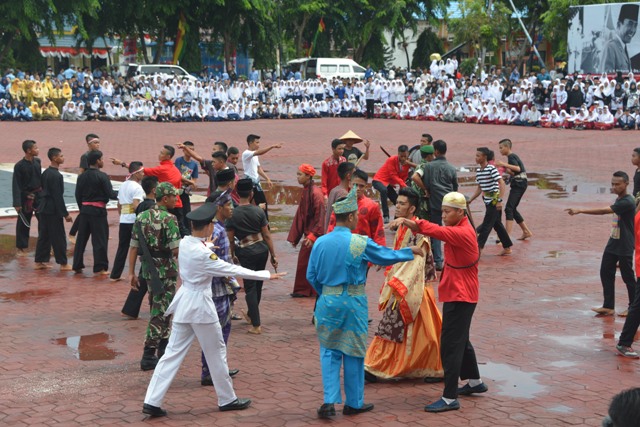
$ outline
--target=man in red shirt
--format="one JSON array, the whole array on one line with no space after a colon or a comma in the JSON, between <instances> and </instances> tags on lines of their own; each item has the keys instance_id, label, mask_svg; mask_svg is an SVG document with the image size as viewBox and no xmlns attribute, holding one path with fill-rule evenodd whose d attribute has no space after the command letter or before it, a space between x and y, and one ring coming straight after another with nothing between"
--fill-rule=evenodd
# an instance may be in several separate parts
<instances>
[{"instance_id":1,"label":"man in red shirt","mask_svg":"<svg viewBox=\"0 0 640 427\"><path fill-rule=\"evenodd\" d=\"M144 167L144 176L153 176L158 177L158 183L167 182L173 185L177 190L181 192L183 179L180 171L171 160L175 153L175 148L169 145L164 145L158 156L160 163L157 167ZM180 228L181 238L190 233L183 224L182 201L178 196L174 209L168 211L176 216ZM127 163L115 158L111 158L113 164L128 167Z\"/></svg>"},{"instance_id":2,"label":"man in red shirt","mask_svg":"<svg viewBox=\"0 0 640 427\"><path fill-rule=\"evenodd\" d=\"M441 399L424 407L426 412L441 412L459 409L458 395L469 395L488 391L488 387L481 381L474 349L469 340L469 334L472 317L478 301L478 270L479 250L475 230L468 220L466 213L467 205L465 196L455 191L444 196L442 203L442 218L444 227L424 220L411 221L405 218L398 218L391 223L390 227L406 226L413 230L445 242L445 264L438 288L439 299L443 303L441 341L441 357L444 370L445 388ZM469 378L469 383L458 389L458 378L464 380Z\"/></svg>"},{"instance_id":3,"label":"man in red shirt","mask_svg":"<svg viewBox=\"0 0 640 427\"><path fill-rule=\"evenodd\" d=\"M378 244L382 246L386 246L386 241L383 223L383 219L377 203L364 195L368 180L367 173L357 168L353 173L351 180L351 184L356 187L358 211L358 220L356 228L351 233L368 236ZM336 221L335 214L332 212L327 231L327 233L331 232L335 227Z\"/></svg>"},{"instance_id":4,"label":"man in red shirt","mask_svg":"<svg viewBox=\"0 0 640 427\"><path fill-rule=\"evenodd\" d=\"M347 162L343 155L345 144L341 139L334 139L331 144L332 150L332 156L323 161L322 165L321 186L323 195L325 200L326 201L331 190L339 185L341 181L338 175L337 168L340 163Z\"/></svg>"},{"instance_id":5,"label":"man in red shirt","mask_svg":"<svg viewBox=\"0 0 640 427\"><path fill-rule=\"evenodd\" d=\"M385 224L389 222L389 215L388 198L395 206L397 199L397 193L393 186L405 187L411 165L408 162L409 149L407 145L402 145L398 147L398 155L392 156L388 158L380 169L378 170L373 178L372 185L380 194L380 201Z\"/></svg>"}]
</instances>

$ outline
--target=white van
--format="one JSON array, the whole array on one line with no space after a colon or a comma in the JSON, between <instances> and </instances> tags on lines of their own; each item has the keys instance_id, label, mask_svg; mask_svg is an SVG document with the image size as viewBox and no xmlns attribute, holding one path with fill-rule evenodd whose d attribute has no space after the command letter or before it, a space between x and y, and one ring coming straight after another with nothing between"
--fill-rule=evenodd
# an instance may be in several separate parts
<instances>
[{"instance_id":1,"label":"white van","mask_svg":"<svg viewBox=\"0 0 640 427\"><path fill-rule=\"evenodd\" d=\"M138 80L144 77L149 77L159 75L164 79L176 77L189 80L197 81L197 78L193 76L181 67L177 65L167 64L138 64L132 63L128 65L127 74L127 78L134 77L134 80Z\"/></svg>"},{"instance_id":2,"label":"white van","mask_svg":"<svg viewBox=\"0 0 640 427\"><path fill-rule=\"evenodd\" d=\"M339 58L309 58L303 61L299 60L290 61L290 64L298 62L305 78L324 78L328 79L336 77L339 78L354 78L363 79L366 69L351 59Z\"/></svg>"}]
</instances>

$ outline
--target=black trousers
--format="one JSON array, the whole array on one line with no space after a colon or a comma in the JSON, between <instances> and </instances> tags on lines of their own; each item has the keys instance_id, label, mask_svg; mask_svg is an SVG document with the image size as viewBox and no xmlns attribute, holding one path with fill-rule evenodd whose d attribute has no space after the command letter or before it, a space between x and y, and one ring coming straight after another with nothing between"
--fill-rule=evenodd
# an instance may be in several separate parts
<instances>
[{"instance_id":1,"label":"black trousers","mask_svg":"<svg viewBox=\"0 0 640 427\"><path fill-rule=\"evenodd\" d=\"M517 208L523 196L527 189L527 183L526 179L521 181L512 181L509 194L505 208L505 212L506 220L515 220L517 224L521 224L524 220Z\"/></svg>"},{"instance_id":2,"label":"black trousers","mask_svg":"<svg viewBox=\"0 0 640 427\"><path fill-rule=\"evenodd\" d=\"M261 325L259 307L262 291L263 281L252 280L248 279L243 279L245 294L245 299L248 310L248 315L251 319L252 326L256 327ZM250 254L241 248L236 248L236 255L242 267L253 270L264 270L266 266L269 254L266 244L259 242L254 245L264 245L265 251L256 253L253 247Z\"/></svg>"},{"instance_id":3,"label":"black trousers","mask_svg":"<svg viewBox=\"0 0 640 427\"><path fill-rule=\"evenodd\" d=\"M458 380L475 379L480 378L475 352L469 340L470 327L473 314L476 307L476 303L456 302L445 302L443 306L442 315L441 346L440 353L444 371L444 379L445 385L443 397L453 399L457 399Z\"/></svg>"},{"instance_id":4,"label":"black trousers","mask_svg":"<svg viewBox=\"0 0 640 427\"><path fill-rule=\"evenodd\" d=\"M190 211L191 213L191 208L190 195L183 192L180 196L181 201L183 206L182 209L182 223L184 227L188 232L187 234L190 235L191 233L191 222L185 217Z\"/></svg>"},{"instance_id":5,"label":"black trousers","mask_svg":"<svg viewBox=\"0 0 640 427\"><path fill-rule=\"evenodd\" d=\"M495 205L485 203L486 212L482 224L477 228L478 238L478 244L480 249L484 248L489 235L492 229L496 231L504 249L514 246L504 226L501 221L501 210L498 210Z\"/></svg>"},{"instance_id":6,"label":"black trousers","mask_svg":"<svg viewBox=\"0 0 640 427\"><path fill-rule=\"evenodd\" d=\"M389 185L385 186L382 182L374 180L372 183L373 188L377 190L380 194L380 201L383 214L383 217L388 218L389 216L389 212L388 199L395 205L397 201L398 196L393 186Z\"/></svg>"},{"instance_id":7,"label":"black trousers","mask_svg":"<svg viewBox=\"0 0 640 427\"><path fill-rule=\"evenodd\" d=\"M369 119L373 119L374 117L374 110L375 100L373 99L366 99L366 117Z\"/></svg>"},{"instance_id":8,"label":"black trousers","mask_svg":"<svg viewBox=\"0 0 640 427\"><path fill-rule=\"evenodd\" d=\"M265 214L267 218L267 220L269 219L268 212L268 206L266 196L261 187L254 185L253 192L253 201L257 206L263 203L265 204Z\"/></svg>"},{"instance_id":9,"label":"black trousers","mask_svg":"<svg viewBox=\"0 0 640 427\"><path fill-rule=\"evenodd\" d=\"M66 252L67 248L64 221L62 217L55 215L40 214L38 222L38 238L36 246L35 258L35 262L40 263L49 263L51 250L53 248L56 263L60 265L67 265L67 256Z\"/></svg>"},{"instance_id":10,"label":"black trousers","mask_svg":"<svg viewBox=\"0 0 640 427\"><path fill-rule=\"evenodd\" d=\"M635 297L629 308L627 317L620 335L618 344L626 346L631 346L640 325L640 279L638 279L635 289Z\"/></svg>"},{"instance_id":11,"label":"black trousers","mask_svg":"<svg viewBox=\"0 0 640 427\"><path fill-rule=\"evenodd\" d=\"M634 301L635 297L636 283L636 278L633 269L633 255L621 256L604 251L602 258L600 272L600 276L603 289L604 300L603 305L604 308L615 309L615 283L616 265L619 263L622 278L626 285L630 304Z\"/></svg>"},{"instance_id":12,"label":"black trousers","mask_svg":"<svg viewBox=\"0 0 640 427\"><path fill-rule=\"evenodd\" d=\"M142 276L140 271L138 274L139 288L136 292L132 289L130 290L121 312L124 314L134 318L138 318L142 304L148 291L148 285L146 280Z\"/></svg>"},{"instance_id":13,"label":"black trousers","mask_svg":"<svg viewBox=\"0 0 640 427\"><path fill-rule=\"evenodd\" d=\"M132 232L134 224L119 223L119 239L118 246L110 277L112 279L118 279L121 277L128 255Z\"/></svg>"},{"instance_id":14,"label":"black trousers","mask_svg":"<svg viewBox=\"0 0 640 427\"><path fill-rule=\"evenodd\" d=\"M85 268L83 259L86 246L90 238L92 243L94 263L93 268L94 273L108 270L109 265L107 252L108 248L108 238L109 234L108 223L105 208L105 216L100 216L90 215L82 213L78 216L78 231L76 243L74 250L73 269L78 270Z\"/></svg>"},{"instance_id":15,"label":"black trousers","mask_svg":"<svg viewBox=\"0 0 640 427\"><path fill-rule=\"evenodd\" d=\"M22 219L18 215L16 225L16 248L21 249L27 249L29 245L29 236L30 228L25 225ZM22 208L22 214L28 223L30 223L33 216L33 211L27 213L24 209L24 205Z\"/></svg>"},{"instance_id":16,"label":"black trousers","mask_svg":"<svg viewBox=\"0 0 640 427\"><path fill-rule=\"evenodd\" d=\"M173 208L175 209L167 210L171 213L176 217L180 232L181 236L182 237L183 237L190 234L189 230L185 227L183 218L184 218L183 212L183 208Z\"/></svg>"}]
</instances>

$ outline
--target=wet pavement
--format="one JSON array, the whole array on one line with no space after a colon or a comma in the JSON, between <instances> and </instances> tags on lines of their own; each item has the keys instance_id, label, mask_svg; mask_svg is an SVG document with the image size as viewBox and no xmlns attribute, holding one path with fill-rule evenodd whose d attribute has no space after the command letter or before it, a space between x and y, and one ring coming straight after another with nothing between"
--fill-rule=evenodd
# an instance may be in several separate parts
<instances>
[{"instance_id":1,"label":"wet pavement","mask_svg":"<svg viewBox=\"0 0 640 427\"><path fill-rule=\"evenodd\" d=\"M103 123L5 123L0 163L14 162L20 158L19 143L26 138L37 140L43 157L50 145L62 148L71 169L84 150L84 134L94 132L101 135L104 155L154 165L159 145L194 140L197 150L207 154L213 141L221 140L244 149L247 133L262 135L263 146L282 141L286 147L263 156L260 162L275 183L268 195L280 270L291 272L286 281L266 283L261 306L264 334L257 336L247 334L244 321L234 321L228 355L230 367L241 369L233 381L238 395L255 399L250 410L219 413L213 390L200 386L199 344L192 347L163 404L170 414L166 419L145 420L140 410L151 373L138 370L148 312L138 320L124 320L119 313L129 288L126 284L91 275L91 253L85 254L85 274L61 273L56 266L46 271L33 271L33 257L17 258L13 249L14 219L0 219L0 424L11 426L36 425L153 425L288 426L321 425L314 412L323 401L317 342L311 322L312 299L290 299L297 252L285 242L300 193L294 177L297 164L310 162L319 172L322 160L330 155L330 140L350 129L372 141L371 158L361 166L370 173L385 161L379 144L390 150L400 144L414 145L424 131L449 143L448 159L460 169L462 192L473 192L472 164L476 146L497 147L497 141L510 136L532 179L520 209L535 236L528 242L515 241L512 257L498 257L499 248L489 244L480 262L481 299L474 317L471 336L479 361L481 374L491 391L478 397L461 398L462 410L443 414L426 414L421 408L441 395L441 384L426 384L421 381L393 381L366 385L366 401L376 404L373 412L353 417L336 416L335 425L524 426L599 425L612 396L623 389L637 386L640 362L615 356L614 346L623 324L623 318L594 316L589 307L602 305L602 293L598 275L601 253L609 234L610 216L569 216L563 211L570 207L604 207L614 201L608 190L612 171L623 170L633 175L630 159L638 133L610 132L577 132L492 126L349 119L325 119L211 124ZM374 308L383 275L371 271L367 288L374 325L381 314ZM117 245L117 215L110 210L110 260ZM626 292L619 277L616 292L618 312L626 308ZM479 200L471 206L476 220L481 219L484 210ZM122 175L122 168L107 165L105 171L113 176ZM241 294L236 306L246 307Z\"/></svg>"}]
</instances>

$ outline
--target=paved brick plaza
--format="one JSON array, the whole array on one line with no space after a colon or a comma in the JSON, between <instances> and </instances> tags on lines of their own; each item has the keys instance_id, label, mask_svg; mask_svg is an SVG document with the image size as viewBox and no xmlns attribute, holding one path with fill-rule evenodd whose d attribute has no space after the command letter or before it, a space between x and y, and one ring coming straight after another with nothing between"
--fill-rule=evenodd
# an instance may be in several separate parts
<instances>
[{"instance_id":1,"label":"paved brick plaza","mask_svg":"<svg viewBox=\"0 0 640 427\"><path fill-rule=\"evenodd\" d=\"M27 138L38 141L43 160L50 145L63 148L67 170L72 172L85 148L84 135L93 131L101 136L104 155L155 164L160 145L192 140L200 152L208 153L214 140L223 140L244 150L247 133L261 134L263 146L282 141L286 147L263 156L262 163L273 180L281 181L276 200L289 204L274 206L276 248L283 271L295 272L296 252L284 241L295 203L295 166L304 161L318 167L330 153L330 140L350 129L372 141L372 157L361 166L372 173L384 160L381 143L391 152L398 144L415 144L424 131L449 143L449 160L458 167L472 165L476 146L488 145L496 150L498 140L508 136L538 185L528 188L521 210L535 236L530 242L516 242L512 257L497 257L498 249L488 246L480 263L481 295L472 328L472 340L479 358L481 374L491 391L478 397L461 398L462 410L443 414L426 414L422 407L440 396L442 385L411 381L366 385L366 401L376 404L373 412L353 417L336 416L334 425L524 426L599 425L613 394L638 384L640 362L615 356L614 345L623 323L623 318L595 318L589 308L602 303L602 293L598 275L601 252L608 237L611 217L568 216L563 209L576 206L597 207L610 205L614 197L608 191L611 172L621 169L633 174L630 158L639 133L528 129L499 126L345 119L319 119L202 124L126 123L1 123L0 163L17 161L21 156L20 143ZM199 385L200 353L195 343L165 400L168 418L145 421L140 408L151 373L138 370L147 315L136 321L121 320L120 310L128 289L126 284L92 277L90 250L87 255L85 274L33 271L33 259L13 257L13 220L0 220L0 424L11 426L34 425L149 425L288 426L321 425L314 412L323 401L317 342L310 320L314 301L289 298L294 278L266 284L261 307L264 335L255 336L245 333L247 326L241 321L235 322L229 345L229 365L242 371L233 379L238 396L254 398L254 405L244 412L218 413L214 392ZM371 272L369 282L370 311L375 323L380 316L375 307L382 274ZM109 215L111 234L110 259L117 246L117 217L113 211ZM626 291L618 278L618 312L627 305ZM122 177L124 169L108 165L105 172ZM479 200L472 207L477 222L483 214ZM462 187L463 192L472 193L472 187ZM245 307L242 294L237 306Z\"/></svg>"}]
</instances>

